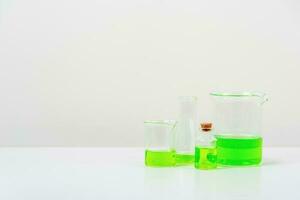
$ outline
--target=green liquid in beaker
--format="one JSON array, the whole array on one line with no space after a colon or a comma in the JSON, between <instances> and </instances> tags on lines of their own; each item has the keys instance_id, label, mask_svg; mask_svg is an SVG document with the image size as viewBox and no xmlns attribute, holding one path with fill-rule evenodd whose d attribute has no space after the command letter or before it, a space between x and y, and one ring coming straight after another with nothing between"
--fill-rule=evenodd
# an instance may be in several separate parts
<instances>
[{"instance_id":1,"label":"green liquid in beaker","mask_svg":"<svg viewBox=\"0 0 300 200\"><path fill-rule=\"evenodd\" d=\"M194 163L194 155L192 154L186 154L176 153L175 155L176 165L189 165Z\"/></svg>"},{"instance_id":2,"label":"green liquid in beaker","mask_svg":"<svg viewBox=\"0 0 300 200\"><path fill-rule=\"evenodd\" d=\"M216 135L217 143L217 160L218 164L223 165L239 166L256 165L260 164L262 157L262 138L258 136L250 136L230 135Z\"/></svg>"},{"instance_id":3,"label":"green liquid in beaker","mask_svg":"<svg viewBox=\"0 0 300 200\"><path fill-rule=\"evenodd\" d=\"M213 169L217 167L217 151L216 147L206 147L196 146L195 149L195 165L194 163L195 168L200 169Z\"/></svg>"},{"instance_id":4,"label":"green liquid in beaker","mask_svg":"<svg viewBox=\"0 0 300 200\"><path fill-rule=\"evenodd\" d=\"M145 153L145 165L148 166L164 167L165 166L175 166L175 151L169 150L171 151L160 151L146 150Z\"/></svg>"}]
</instances>

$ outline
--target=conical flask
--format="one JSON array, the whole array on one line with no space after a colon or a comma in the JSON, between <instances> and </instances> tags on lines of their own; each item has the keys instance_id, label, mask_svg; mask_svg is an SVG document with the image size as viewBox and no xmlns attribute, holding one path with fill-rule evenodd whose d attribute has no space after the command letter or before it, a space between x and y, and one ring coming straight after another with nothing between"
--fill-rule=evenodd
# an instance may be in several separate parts
<instances>
[{"instance_id":1,"label":"conical flask","mask_svg":"<svg viewBox=\"0 0 300 200\"><path fill-rule=\"evenodd\" d=\"M194 160L194 156L195 138L197 130L197 119L198 115L197 108L197 97L191 96L183 96L179 98L179 114L176 127L174 138L174 148L176 152L175 158L176 162L176 165L182 165L193 164Z\"/></svg>"}]
</instances>

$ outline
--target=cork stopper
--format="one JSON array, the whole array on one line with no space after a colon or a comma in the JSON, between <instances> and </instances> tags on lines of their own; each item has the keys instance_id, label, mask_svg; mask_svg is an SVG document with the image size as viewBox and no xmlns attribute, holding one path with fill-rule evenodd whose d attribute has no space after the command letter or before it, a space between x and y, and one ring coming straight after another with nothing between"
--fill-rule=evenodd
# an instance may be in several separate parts
<instances>
[{"instance_id":1,"label":"cork stopper","mask_svg":"<svg viewBox=\"0 0 300 200\"><path fill-rule=\"evenodd\" d=\"M201 122L200 127L202 130L202 131L207 132L211 131L212 127L212 123L202 123Z\"/></svg>"}]
</instances>

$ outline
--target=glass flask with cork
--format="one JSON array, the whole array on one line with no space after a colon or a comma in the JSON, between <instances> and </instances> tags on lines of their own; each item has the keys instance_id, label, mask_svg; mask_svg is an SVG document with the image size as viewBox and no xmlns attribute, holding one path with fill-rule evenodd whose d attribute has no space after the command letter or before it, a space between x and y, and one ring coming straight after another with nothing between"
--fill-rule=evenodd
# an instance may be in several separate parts
<instances>
[{"instance_id":1,"label":"glass flask with cork","mask_svg":"<svg viewBox=\"0 0 300 200\"><path fill-rule=\"evenodd\" d=\"M201 122L199 130L200 129L197 139L196 137L195 156L195 160L194 165L196 169L213 169L217 167L217 155L216 140L212 133L212 123L202 123Z\"/></svg>"}]
</instances>

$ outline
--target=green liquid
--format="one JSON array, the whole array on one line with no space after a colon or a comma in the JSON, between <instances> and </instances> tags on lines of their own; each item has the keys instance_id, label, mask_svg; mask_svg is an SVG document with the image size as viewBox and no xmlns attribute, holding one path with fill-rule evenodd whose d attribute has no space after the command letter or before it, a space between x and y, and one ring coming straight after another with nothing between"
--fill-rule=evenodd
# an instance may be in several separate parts
<instances>
[{"instance_id":1,"label":"green liquid","mask_svg":"<svg viewBox=\"0 0 300 200\"><path fill-rule=\"evenodd\" d=\"M217 153L218 151L217 160L218 164L222 165L237 166L257 165L261 163L262 157L262 138L258 136L249 136L221 135L216 135L217 141Z\"/></svg>"},{"instance_id":2,"label":"green liquid","mask_svg":"<svg viewBox=\"0 0 300 200\"><path fill-rule=\"evenodd\" d=\"M217 167L217 151L216 147L206 147L196 146L195 149L195 161L194 165L196 169L213 169Z\"/></svg>"},{"instance_id":3,"label":"green liquid","mask_svg":"<svg viewBox=\"0 0 300 200\"><path fill-rule=\"evenodd\" d=\"M182 154L176 153L175 157L176 163L176 165L189 165L194 163L194 155L192 154Z\"/></svg>"},{"instance_id":4,"label":"green liquid","mask_svg":"<svg viewBox=\"0 0 300 200\"><path fill-rule=\"evenodd\" d=\"M169 166L175 166L175 151L156 151L146 150L145 153L145 165L148 166L164 167Z\"/></svg>"}]
</instances>

